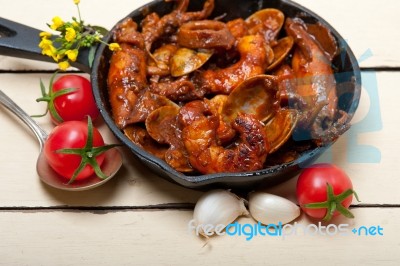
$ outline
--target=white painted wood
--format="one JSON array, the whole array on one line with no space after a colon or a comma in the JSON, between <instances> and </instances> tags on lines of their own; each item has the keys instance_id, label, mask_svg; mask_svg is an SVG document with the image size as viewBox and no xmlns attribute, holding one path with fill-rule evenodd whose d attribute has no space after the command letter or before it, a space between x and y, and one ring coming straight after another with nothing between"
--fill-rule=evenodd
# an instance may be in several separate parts
<instances>
[{"instance_id":1,"label":"white painted wood","mask_svg":"<svg viewBox=\"0 0 400 266\"><path fill-rule=\"evenodd\" d=\"M186 230L192 216L192 210L174 210L169 203L195 203L202 193L172 184L152 174L125 151L124 167L114 180L92 191L71 193L54 190L41 183L35 171L35 164L39 144L25 126L0 106L0 265L215 265L397 265L400 260L398 249L400 243L398 230L400 218L400 201L397 154L400 147L398 107L400 76L398 71L388 72L363 72L363 91L360 105L354 119L354 126L318 162L334 162L348 173L361 200L360 204L390 204L384 208L352 208L356 218L352 220L337 218L331 222L336 225L343 223L349 224L349 228L364 226L382 226L384 236L292 236L285 239L259 236L248 242L244 236L231 236L213 237L207 243ZM396 28L400 2L395 0L375 1L369 0L333 1L298 0L297 2L320 14L342 34L360 60L361 67L400 67L400 54L397 50L400 43L400 31ZM40 93L39 82L41 77L46 85L51 74L39 73L43 70L54 70L54 64L0 56L0 88L10 96L30 114L37 114L44 111L44 105L34 102ZM0 0L0 16L44 30L53 16L58 15L66 19L77 13L71 0L59 1L42 0L30 1L15 0L11 1ZM110 28L120 19L149 0L81 0L82 17L88 22ZM296 177L276 187L262 189L295 200ZM36 207L56 207L58 206L107 207L108 211L50 210ZM116 142L102 121L96 121L107 142ZM169 206L166 210L135 210L131 207L158 205ZM36 120L48 131L53 127L47 117ZM297 221L303 227L315 222L302 215ZM239 218L239 224L254 223L251 218ZM39 74L15 73L6 73L20 70L34 71ZM371 146L363 150L356 143ZM370 49L372 56L361 57Z\"/></svg>"},{"instance_id":2,"label":"white painted wood","mask_svg":"<svg viewBox=\"0 0 400 266\"><path fill-rule=\"evenodd\" d=\"M359 0L345 1L347 0L332 1L298 0L297 2L310 9L322 17L336 29L348 43L355 54L362 67L386 67L399 66L400 58L400 54L396 48L400 46L400 32L396 30L398 12L400 9L400 5L399 1L393 0L386 0L383 2L368 0ZM370 54L370 56L362 56L365 55Z\"/></svg>"},{"instance_id":3,"label":"white painted wood","mask_svg":"<svg viewBox=\"0 0 400 266\"><path fill-rule=\"evenodd\" d=\"M0 137L2 145L0 156L0 170L2 182L0 189L0 206L52 206L56 205L89 206L106 206L123 205L138 206L169 203L195 202L201 193L179 187L164 180L152 174L133 158L129 152L125 153L125 162L124 167L114 180L91 192L74 193L57 191L42 184L39 180L35 171L36 155L38 151L38 145L33 135L25 127L6 111L1 108L0 115L1 126ZM373 132L357 132L356 127L362 124L369 129L380 122L378 118L368 121L369 117L367 114L370 108L371 99L368 95L372 82L367 79L372 73L366 72L362 74L368 89L363 90L359 108L354 119L354 127L339 140L332 148L332 153L328 153L318 161L323 162L332 162L343 168L351 177L363 203L371 203L400 204L400 195L397 191L400 181L395 170L398 163L395 155L400 146L400 140L396 129L400 119L396 114L400 92L397 87L400 81L400 77L397 73L387 72L377 73L377 90L379 109L370 112L381 112L383 128ZM45 105L34 100L40 95L39 78L47 85L51 74L0 74L1 89L5 92L19 104L30 114L38 114L44 112ZM351 136L355 137L360 144L371 145L380 151L381 157L380 161L369 163L364 151L357 146ZM289 197L293 194L296 179L293 179L277 190ZM105 125L100 122L98 124L109 143L115 141ZM47 117L37 120L48 131L53 127ZM358 158L362 162L352 163L351 158Z\"/></svg>"},{"instance_id":4,"label":"white painted wood","mask_svg":"<svg viewBox=\"0 0 400 266\"><path fill-rule=\"evenodd\" d=\"M355 0L351 1L343 0L332 1L298 0L297 2L318 14L335 27L348 43L359 60L362 67L400 67L400 53L396 52L400 44L400 31L396 30L398 12L400 5L398 0L385 0L384 5L380 1L364 0ZM69 1L60 1L56 2L47 0L26 1L18 0L14 1L0 0L0 16L9 19L43 30L48 30L46 23L49 23L54 16L58 15L66 20L77 15L75 6ZM81 4L81 13L85 21L94 25L99 25L110 28L121 19L135 9L149 2L148 0L122 0L111 2L107 0L83 0ZM54 70L54 64L31 61L0 56L0 70L22 70L41 69ZM363 56L366 52L368 55L370 50L370 56Z\"/></svg>"},{"instance_id":5,"label":"white painted wood","mask_svg":"<svg viewBox=\"0 0 400 266\"><path fill-rule=\"evenodd\" d=\"M400 209L353 209L356 219L350 221L344 219L332 221L335 225L348 224L346 230L362 227L380 226L382 235L366 236L364 231L360 237L348 231L348 235L305 235L301 226L307 227L312 222L303 217L298 223L297 234L284 237L259 235L248 241L245 236L231 236L227 235L213 237L207 242L203 239L195 236L194 232L188 230L188 224L192 217L192 211L128 211L107 213L73 212L52 211L48 212L0 212L0 229L0 264L9 266L20 265L168 265L338 265L398 265L400 258L398 250L400 243L398 228L400 224ZM256 223L250 218L240 218L237 222L241 225ZM335 229L332 224L328 231L333 234Z\"/></svg>"}]
</instances>

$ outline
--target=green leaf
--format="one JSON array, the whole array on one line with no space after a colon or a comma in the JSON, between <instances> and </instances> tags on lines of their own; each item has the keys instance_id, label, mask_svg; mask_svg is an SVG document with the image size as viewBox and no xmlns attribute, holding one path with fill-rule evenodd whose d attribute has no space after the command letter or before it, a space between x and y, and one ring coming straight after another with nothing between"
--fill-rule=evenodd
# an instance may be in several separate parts
<instances>
[{"instance_id":1,"label":"green leaf","mask_svg":"<svg viewBox=\"0 0 400 266\"><path fill-rule=\"evenodd\" d=\"M83 156L79 166L78 167L74 172L73 175L69 181L68 184L70 184L75 181L76 178L79 174L84 168L87 164L84 159Z\"/></svg>"},{"instance_id":2,"label":"green leaf","mask_svg":"<svg viewBox=\"0 0 400 266\"><path fill-rule=\"evenodd\" d=\"M45 113L40 115L31 115L32 118L38 118L46 116L48 112L48 109L46 109Z\"/></svg>"},{"instance_id":3,"label":"green leaf","mask_svg":"<svg viewBox=\"0 0 400 266\"><path fill-rule=\"evenodd\" d=\"M348 218L354 218L354 216L348 209L341 205L337 205L337 211L338 211L343 215Z\"/></svg>"},{"instance_id":4,"label":"green leaf","mask_svg":"<svg viewBox=\"0 0 400 266\"><path fill-rule=\"evenodd\" d=\"M322 219L325 221L329 221L333 216L333 215L337 208L337 205L335 201L330 201L329 204L329 208L328 206L327 212L324 218Z\"/></svg>"},{"instance_id":5,"label":"green leaf","mask_svg":"<svg viewBox=\"0 0 400 266\"><path fill-rule=\"evenodd\" d=\"M51 77L49 85L49 94L51 93L53 86L54 80L56 76L58 73L58 71L56 71Z\"/></svg>"},{"instance_id":6,"label":"green leaf","mask_svg":"<svg viewBox=\"0 0 400 266\"><path fill-rule=\"evenodd\" d=\"M40 80L40 85L41 91L43 98L46 94L46 88L41 78Z\"/></svg>"},{"instance_id":7,"label":"green leaf","mask_svg":"<svg viewBox=\"0 0 400 266\"><path fill-rule=\"evenodd\" d=\"M88 132L87 141L85 147L86 149L91 150L93 149L93 127L92 120L90 116L87 117L88 123Z\"/></svg>"},{"instance_id":8,"label":"green leaf","mask_svg":"<svg viewBox=\"0 0 400 266\"><path fill-rule=\"evenodd\" d=\"M48 105L48 109L50 113L54 119L55 120L59 123L62 123L63 121L63 120L56 110L54 105L54 101L52 100L51 100Z\"/></svg>"},{"instance_id":9,"label":"green leaf","mask_svg":"<svg viewBox=\"0 0 400 266\"><path fill-rule=\"evenodd\" d=\"M63 89L62 89L54 93L53 92L53 97L54 99L60 96L68 94L74 92L78 90L77 88L65 88Z\"/></svg>"},{"instance_id":10,"label":"green leaf","mask_svg":"<svg viewBox=\"0 0 400 266\"><path fill-rule=\"evenodd\" d=\"M82 153L82 148L65 148L63 149L59 149L54 152L57 153L73 155L81 155Z\"/></svg>"},{"instance_id":11,"label":"green leaf","mask_svg":"<svg viewBox=\"0 0 400 266\"><path fill-rule=\"evenodd\" d=\"M92 28L104 36L104 35L108 34L108 30L103 27L99 26L91 26Z\"/></svg>"},{"instance_id":12,"label":"green leaf","mask_svg":"<svg viewBox=\"0 0 400 266\"><path fill-rule=\"evenodd\" d=\"M93 156L95 156L95 157L103 153L112 148L122 146L119 144L110 144L106 145L98 147L93 147L92 152Z\"/></svg>"},{"instance_id":13,"label":"green leaf","mask_svg":"<svg viewBox=\"0 0 400 266\"><path fill-rule=\"evenodd\" d=\"M94 159L89 161L91 161L90 164L93 168L95 172L95 173L99 178L104 180L104 179L108 178L107 177L103 172L95 159L93 158Z\"/></svg>"},{"instance_id":14,"label":"green leaf","mask_svg":"<svg viewBox=\"0 0 400 266\"><path fill-rule=\"evenodd\" d=\"M324 202L320 202L314 203L304 204L303 207L311 209L328 208L329 206L329 202L325 201Z\"/></svg>"},{"instance_id":15,"label":"green leaf","mask_svg":"<svg viewBox=\"0 0 400 266\"><path fill-rule=\"evenodd\" d=\"M91 46L89 50L88 59L89 67L91 68L93 64L95 56L96 50L96 46Z\"/></svg>"}]
</instances>

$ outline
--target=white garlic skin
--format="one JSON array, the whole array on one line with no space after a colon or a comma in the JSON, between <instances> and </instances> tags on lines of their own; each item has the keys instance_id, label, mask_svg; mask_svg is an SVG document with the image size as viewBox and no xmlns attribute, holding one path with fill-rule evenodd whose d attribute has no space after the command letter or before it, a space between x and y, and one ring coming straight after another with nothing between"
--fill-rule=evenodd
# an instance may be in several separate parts
<instances>
[{"instance_id":1,"label":"white garlic skin","mask_svg":"<svg viewBox=\"0 0 400 266\"><path fill-rule=\"evenodd\" d=\"M198 201L195 206L194 211L193 217L196 225L200 228L199 233L205 236L211 235L214 231L215 227L223 225L223 229L224 228L235 220L242 215L248 215L248 212L244 204L244 200L232 193L227 190L218 189L216 190L212 190L204 194ZM212 225L214 228L209 232L204 232L203 229L208 225Z\"/></svg>"},{"instance_id":2,"label":"white garlic skin","mask_svg":"<svg viewBox=\"0 0 400 266\"><path fill-rule=\"evenodd\" d=\"M275 195L263 192L252 192L249 197L249 210L251 215L256 221L260 222L265 225L272 224L277 224L280 222L283 224L289 223L295 219L300 215L300 209L297 205L290 201L285 198Z\"/></svg>"}]
</instances>

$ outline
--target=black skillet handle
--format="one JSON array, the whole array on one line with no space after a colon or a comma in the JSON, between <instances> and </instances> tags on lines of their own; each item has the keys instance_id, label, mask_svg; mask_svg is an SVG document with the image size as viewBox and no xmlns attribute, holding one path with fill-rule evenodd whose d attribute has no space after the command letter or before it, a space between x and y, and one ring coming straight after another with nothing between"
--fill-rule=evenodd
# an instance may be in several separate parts
<instances>
[{"instance_id":1,"label":"black skillet handle","mask_svg":"<svg viewBox=\"0 0 400 266\"><path fill-rule=\"evenodd\" d=\"M52 58L41 54L41 50L38 46L40 39L39 35L40 31L37 29L21 24L5 19L0 17L0 55L10 56L41 61L54 62ZM77 61L72 63L73 66L87 73L91 72L88 59L89 53L87 48L79 51L79 55Z\"/></svg>"}]
</instances>

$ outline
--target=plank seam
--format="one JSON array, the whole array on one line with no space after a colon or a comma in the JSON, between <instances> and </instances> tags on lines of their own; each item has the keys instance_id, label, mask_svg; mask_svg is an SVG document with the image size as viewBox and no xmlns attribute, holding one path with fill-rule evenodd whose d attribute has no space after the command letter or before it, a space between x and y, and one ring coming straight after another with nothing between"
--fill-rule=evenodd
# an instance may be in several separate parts
<instances>
[{"instance_id":1,"label":"plank seam","mask_svg":"<svg viewBox=\"0 0 400 266\"><path fill-rule=\"evenodd\" d=\"M165 204L143 206L53 206L43 207L39 206L35 207L22 206L16 207L0 207L0 212L42 212L57 211L84 212L103 213L114 212L137 211L155 211L178 210L193 210L195 204L191 203L169 203ZM353 205L349 206L353 209L362 208L400 208L400 204L360 204L358 205Z\"/></svg>"}]
</instances>

